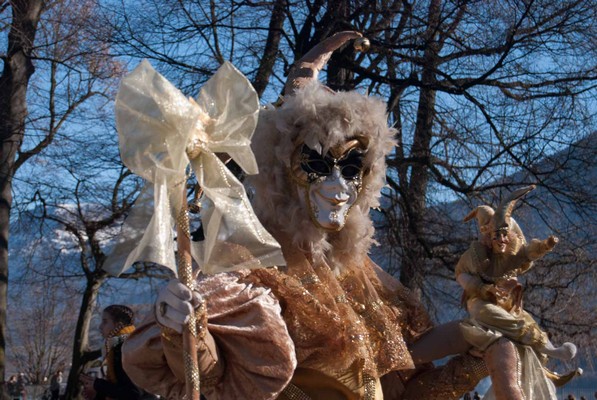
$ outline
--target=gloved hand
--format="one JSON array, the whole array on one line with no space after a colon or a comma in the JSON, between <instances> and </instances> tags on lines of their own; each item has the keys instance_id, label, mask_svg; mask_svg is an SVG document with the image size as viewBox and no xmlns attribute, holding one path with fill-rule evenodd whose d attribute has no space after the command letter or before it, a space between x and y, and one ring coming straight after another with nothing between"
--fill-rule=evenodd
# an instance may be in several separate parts
<instances>
[{"instance_id":1,"label":"gloved hand","mask_svg":"<svg viewBox=\"0 0 597 400\"><path fill-rule=\"evenodd\" d=\"M172 279L159 293L155 305L155 312L157 320L161 325L168 327L182 334L183 328L196 308L200 306L202 302L202 297L198 292L192 291L177 279Z\"/></svg>"},{"instance_id":2,"label":"gloved hand","mask_svg":"<svg viewBox=\"0 0 597 400\"><path fill-rule=\"evenodd\" d=\"M560 240L556 237L552 235L550 235L544 242L544 246L546 250L547 251L551 251L559 241Z\"/></svg>"}]
</instances>

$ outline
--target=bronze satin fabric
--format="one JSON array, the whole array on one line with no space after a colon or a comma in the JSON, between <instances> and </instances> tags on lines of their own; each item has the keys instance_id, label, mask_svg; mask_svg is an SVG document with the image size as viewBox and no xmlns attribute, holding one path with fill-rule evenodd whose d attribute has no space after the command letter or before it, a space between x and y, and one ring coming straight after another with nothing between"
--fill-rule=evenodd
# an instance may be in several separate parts
<instances>
[{"instance_id":1,"label":"bronze satin fabric","mask_svg":"<svg viewBox=\"0 0 597 400\"><path fill-rule=\"evenodd\" d=\"M198 282L198 289L206 299L208 318L208 333L199 350L202 391L210 400L246 399L249 392L254 399L275 398L290 380L296 366L294 347L280 313L279 304L266 289L241 282L248 272L236 272L202 277ZM160 328L151 317L123 345L123 363L127 373L134 383L153 393L161 395L168 399L182 399L184 394L184 377L180 336L168 340L160 334Z\"/></svg>"}]
</instances>

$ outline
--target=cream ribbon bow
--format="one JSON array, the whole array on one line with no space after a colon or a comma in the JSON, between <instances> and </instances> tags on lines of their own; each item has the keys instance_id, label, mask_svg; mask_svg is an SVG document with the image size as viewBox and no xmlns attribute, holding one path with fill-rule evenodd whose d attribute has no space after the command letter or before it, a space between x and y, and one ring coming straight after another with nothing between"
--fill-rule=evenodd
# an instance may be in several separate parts
<instances>
[{"instance_id":1,"label":"cream ribbon bow","mask_svg":"<svg viewBox=\"0 0 597 400\"><path fill-rule=\"evenodd\" d=\"M212 273L285 264L279 245L263 227L253 212L243 186L214 153L227 153L248 174L257 174L258 168L249 144L257 122L259 107L258 96L249 82L231 63L224 63L202 88L197 99L188 99L166 79L154 70L147 61L143 61L139 66L122 80L116 99L116 120L122 161L133 172L148 181L125 222L118 242L106 261L104 270L116 276L138 261L153 262L167 267L176 273L174 226L182 204L182 185L186 185L187 167L191 166L203 191L201 218L205 235L205 241L192 242L192 257L205 273Z\"/></svg>"}]
</instances>

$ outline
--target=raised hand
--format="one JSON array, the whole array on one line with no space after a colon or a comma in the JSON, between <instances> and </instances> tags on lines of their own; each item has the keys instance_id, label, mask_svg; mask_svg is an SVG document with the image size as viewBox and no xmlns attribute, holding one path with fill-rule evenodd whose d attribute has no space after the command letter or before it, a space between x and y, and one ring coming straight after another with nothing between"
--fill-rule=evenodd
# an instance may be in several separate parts
<instances>
[{"instance_id":1,"label":"raised hand","mask_svg":"<svg viewBox=\"0 0 597 400\"><path fill-rule=\"evenodd\" d=\"M556 237L552 235L547 238L548 239L542 240L534 239L528 244L527 249L527 256L530 261L536 260L542 257L547 253L551 251L560 240Z\"/></svg>"},{"instance_id":2,"label":"raised hand","mask_svg":"<svg viewBox=\"0 0 597 400\"><path fill-rule=\"evenodd\" d=\"M171 279L167 286L162 289L158 295L155 306L155 312L157 320L161 325L168 327L182 334L183 327L188 321L195 308L200 306L202 299L199 293L191 290L176 279Z\"/></svg>"},{"instance_id":3,"label":"raised hand","mask_svg":"<svg viewBox=\"0 0 597 400\"><path fill-rule=\"evenodd\" d=\"M544 241L544 245L546 246L547 251L551 251L559 241L560 240L556 237L552 235L551 235Z\"/></svg>"}]
</instances>

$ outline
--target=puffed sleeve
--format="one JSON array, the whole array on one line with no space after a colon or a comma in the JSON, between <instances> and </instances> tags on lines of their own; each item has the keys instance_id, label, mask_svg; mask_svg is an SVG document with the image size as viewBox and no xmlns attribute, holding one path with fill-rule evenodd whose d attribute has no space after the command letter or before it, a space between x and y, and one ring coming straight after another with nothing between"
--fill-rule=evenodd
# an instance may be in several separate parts
<instances>
[{"instance_id":1,"label":"puffed sleeve","mask_svg":"<svg viewBox=\"0 0 597 400\"><path fill-rule=\"evenodd\" d=\"M294 346L282 317L279 304L268 289L243 282L245 272L204 276L198 280L198 291L205 297L208 319L207 330L204 340L198 345L202 392L210 399L239 399L243 398L272 399L277 397L291 379L296 365ZM123 364L128 375L135 383L150 392L163 396L168 399L181 399L184 393L184 370L180 335L163 335L159 326L151 318L129 337L123 347Z\"/></svg>"}]
</instances>

